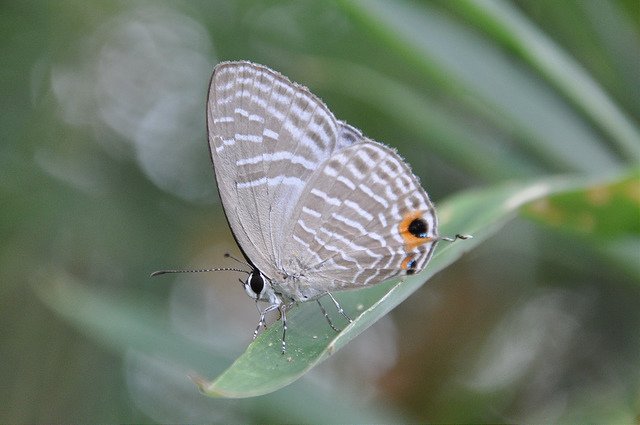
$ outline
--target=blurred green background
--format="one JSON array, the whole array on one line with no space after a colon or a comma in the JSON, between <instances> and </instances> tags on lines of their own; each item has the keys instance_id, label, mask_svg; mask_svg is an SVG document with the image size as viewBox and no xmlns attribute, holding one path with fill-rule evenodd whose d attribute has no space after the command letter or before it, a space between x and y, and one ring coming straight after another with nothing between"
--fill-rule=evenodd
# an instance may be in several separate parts
<instances>
[{"instance_id":1,"label":"blurred green background","mask_svg":"<svg viewBox=\"0 0 640 425\"><path fill-rule=\"evenodd\" d=\"M626 423L637 421L640 403L640 183L636 170L640 159L640 9L637 0L491 1L71 1L4 1L0 6L2 97L0 162L0 423L119 422L423 422ZM248 345L258 315L233 274L224 273L149 279L149 272L162 268L234 266L222 254L238 253L221 211L207 152L204 106L209 75L217 61L242 59L263 63L304 84L325 101L337 116L362 129L368 136L399 148L436 202L456 192L513 181L534 181L556 175L580 176L593 188L536 202L492 238L444 272L341 351L292 385L267 396L238 400L210 399L199 394L187 375L192 372L211 378L225 369Z\"/></svg>"}]
</instances>

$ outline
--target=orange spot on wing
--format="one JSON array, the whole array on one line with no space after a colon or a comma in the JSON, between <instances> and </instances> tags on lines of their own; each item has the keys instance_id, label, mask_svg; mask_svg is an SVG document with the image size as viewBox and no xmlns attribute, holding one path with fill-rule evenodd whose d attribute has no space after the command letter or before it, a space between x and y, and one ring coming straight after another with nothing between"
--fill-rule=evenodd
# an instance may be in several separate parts
<instances>
[{"instance_id":1,"label":"orange spot on wing","mask_svg":"<svg viewBox=\"0 0 640 425\"><path fill-rule=\"evenodd\" d=\"M413 269L413 267L409 267L409 265L413 260L415 256L414 254L410 254L403 260L401 264L401 268L402 270Z\"/></svg>"}]
</instances>

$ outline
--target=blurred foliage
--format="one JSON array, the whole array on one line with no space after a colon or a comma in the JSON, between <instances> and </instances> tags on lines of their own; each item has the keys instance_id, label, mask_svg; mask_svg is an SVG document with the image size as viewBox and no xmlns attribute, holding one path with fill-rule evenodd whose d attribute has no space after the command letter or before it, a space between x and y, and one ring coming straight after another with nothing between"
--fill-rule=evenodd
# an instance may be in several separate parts
<instances>
[{"instance_id":1,"label":"blurred foliage","mask_svg":"<svg viewBox=\"0 0 640 425\"><path fill-rule=\"evenodd\" d=\"M0 7L3 105L0 153L0 315L0 423L69 422L580 422L630 423L637 418L640 406L639 338L640 310L639 176L640 146L640 8L636 0L499 1L245 1L120 2L66 0L55 2L4 1ZM248 59L277 69L322 97L337 116L362 129L368 136L394 146L407 158L436 203L459 190L498 187L510 180L534 184L562 174L586 187L538 200L503 228L302 379L272 394L241 400L213 400L199 394L187 375L216 376L247 348L257 316L233 274L185 276L172 280L148 280L148 272L166 267L225 266L224 252L236 250L216 196L206 145L204 105L209 74L219 60Z\"/></svg>"}]
</instances>

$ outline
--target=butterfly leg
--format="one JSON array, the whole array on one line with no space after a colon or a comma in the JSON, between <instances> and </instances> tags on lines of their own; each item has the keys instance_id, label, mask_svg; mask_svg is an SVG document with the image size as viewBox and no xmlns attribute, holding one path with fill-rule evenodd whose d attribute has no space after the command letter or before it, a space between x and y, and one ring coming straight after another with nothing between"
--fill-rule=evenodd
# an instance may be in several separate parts
<instances>
[{"instance_id":1,"label":"butterfly leg","mask_svg":"<svg viewBox=\"0 0 640 425\"><path fill-rule=\"evenodd\" d=\"M326 294L330 297L337 309L340 314L346 318L349 322L350 323L354 321L344 312L344 311L337 301L330 292L326 292Z\"/></svg>"},{"instance_id":2,"label":"butterfly leg","mask_svg":"<svg viewBox=\"0 0 640 425\"><path fill-rule=\"evenodd\" d=\"M268 306L265 310L260 313L260 318L257 326L254 332L253 336L253 340L255 340L261 327L264 326L266 329L266 324L265 317L267 313L271 311L280 307L280 305L276 304L275 304Z\"/></svg>"},{"instance_id":3,"label":"butterfly leg","mask_svg":"<svg viewBox=\"0 0 640 425\"><path fill-rule=\"evenodd\" d=\"M260 321L257 328L258 329L260 328L260 324L261 322L265 329L267 328L266 323L265 319L264 321L264 316L266 313L266 311L263 315L263 313L259 306L258 301L259 300L256 300L255 304L258 312L261 317ZM256 337L257 333L254 333L254 340Z\"/></svg>"},{"instance_id":4,"label":"butterfly leg","mask_svg":"<svg viewBox=\"0 0 640 425\"><path fill-rule=\"evenodd\" d=\"M323 314L330 326L333 330L339 333L341 330L335 327L328 315L326 311L323 306L319 300L320 299L316 299L317 302Z\"/></svg>"},{"instance_id":5,"label":"butterfly leg","mask_svg":"<svg viewBox=\"0 0 640 425\"><path fill-rule=\"evenodd\" d=\"M255 340L257 337L259 331L262 326L265 325L265 312L264 312L262 313L261 313L259 321L257 326L253 334L253 338L251 339Z\"/></svg>"},{"instance_id":6,"label":"butterfly leg","mask_svg":"<svg viewBox=\"0 0 640 425\"><path fill-rule=\"evenodd\" d=\"M279 305L279 309L281 316L283 324L282 346L282 353L284 356L286 349L286 340L285 342L287 328L286 313L286 305Z\"/></svg>"}]
</instances>

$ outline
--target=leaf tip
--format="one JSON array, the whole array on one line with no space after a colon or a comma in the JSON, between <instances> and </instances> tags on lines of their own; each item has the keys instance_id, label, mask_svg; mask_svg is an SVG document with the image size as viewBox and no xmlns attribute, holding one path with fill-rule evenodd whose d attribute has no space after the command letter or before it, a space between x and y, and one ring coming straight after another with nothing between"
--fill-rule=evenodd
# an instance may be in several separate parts
<instances>
[{"instance_id":1,"label":"leaf tip","mask_svg":"<svg viewBox=\"0 0 640 425\"><path fill-rule=\"evenodd\" d=\"M206 395L213 396L221 396L217 392L212 389L212 382L208 381L195 373L188 374L188 378L197 386L200 392Z\"/></svg>"}]
</instances>

